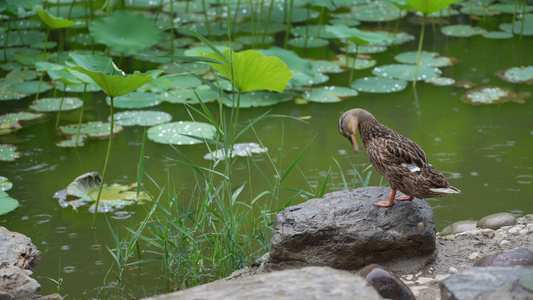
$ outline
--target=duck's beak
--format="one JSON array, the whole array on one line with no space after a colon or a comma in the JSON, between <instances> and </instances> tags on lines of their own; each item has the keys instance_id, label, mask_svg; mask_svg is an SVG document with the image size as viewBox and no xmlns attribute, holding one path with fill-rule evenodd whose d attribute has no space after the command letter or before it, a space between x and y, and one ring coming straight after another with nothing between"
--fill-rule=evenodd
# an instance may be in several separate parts
<instances>
[{"instance_id":1,"label":"duck's beak","mask_svg":"<svg viewBox=\"0 0 533 300\"><path fill-rule=\"evenodd\" d=\"M360 151L358 150L358 146L356 138L355 133L352 133L351 135L351 139L353 147L355 152L356 152Z\"/></svg>"}]
</instances>

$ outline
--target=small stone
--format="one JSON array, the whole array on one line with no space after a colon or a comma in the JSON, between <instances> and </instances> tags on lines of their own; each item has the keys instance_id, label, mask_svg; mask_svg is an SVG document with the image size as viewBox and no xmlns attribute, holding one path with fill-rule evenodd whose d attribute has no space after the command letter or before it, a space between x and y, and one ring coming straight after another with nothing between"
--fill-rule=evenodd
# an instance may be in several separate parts
<instances>
[{"instance_id":1,"label":"small stone","mask_svg":"<svg viewBox=\"0 0 533 300\"><path fill-rule=\"evenodd\" d=\"M464 221L459 221L451 224L446 227L441 231L441 235L444 235L442 236L453 234L460 233L472 230L476 228L477 224L478 221L468 220Z\"/></svg>"},{"instance_id":2,"label":"small stone","mask_svg":"<svg viewBox=\"0 0 533 300\"><path fill-rule=\"evenodd\" d=\"M491 237L494 235L494 230L490 229L482 229L481 231L482 235L486 236Z\"/></svg>"},{"instance_id":3,"label":"small stone","mask_svg":"<svg viewBox=\"0 0 533 300\"><path fill-rule=\"evenodd\" d=\"M501 241L508 236L508 234L502 231L499 232L497 231L493 239L498 242L502 242Z\"/></svg>"},{"instance_id":4,"label":"small stone","mask_svg":"<svg viewBox=\"0 0 533 300\"><path fill-rule=\"evenodd\" d=\"M371 264L360 271L358 275L362 277L376 289L382 297L386 298L411 300L416 300L415 297L409 288L394 274L387 268L383 266L376 264Z\"/></svg>"},{"instance_id":5,"label":"small stone","mask_svg":"<svg viewBox=\"0 0 533 300\"><path fill-rule=\"evenodd\" d=\"M480 267L496 266L499 267L524 266L533 266L533 252L527 249L517 249L509 251L497 253L492 255L486 256L478 260L473 266Z\"/></svg>"},{"instance_id":6,"label":"small stone","mask_svg":"<svg viewBox=\"0 0 533 300\"><path fill-rule=\"evenodd\" d=\"M458 270L454 267L450 267L448 270L448 271L450 274L454 274L458 272Z\"/></svg>"},{"instance_id":7,"label":"small stone","mask_svg":"<svg viewBox=\"0 0 533 300\"><path fill-rule=\"evenodd\" d=\"M528 234L529 232L530 231L526 228L523 229L521 229L518 233L520 234L518 235L524 236Z\"/></svg>"},{"instance_id":8,"label":"small stone","mask_svg":"<svg viewBox=\"0 0 533 300\"><path fill-rule=\"evenodd\" d=\"M417 283L423 285L429 282L433 281L433 278L427 277L419 277L416 282Z\"/></svg>"},{"instance_id":9,"label":"small stone","mask_svg":"<svg viewBox=\"0 0 533 300\"><path fill-rule=\"evenodd\" d=\"M474 261L472 260L476 260L482 257L481 256L478 252L474 252L472 253L468 256L468 259Z\"/></svg>"},{"instance_id":10,"label":"small stone","mask_svg":"<svg viewBox=\"0 0 533 300\"><path fill-rule=\"evenodd\" d=\"M501 228L504 226L516 225L517 221L516 219L512 214L508 213L499 213L497 214L493 214L485 217L478 221L477 226L477 227L484 228L497 229Z\"/></svg>"},{"instance_id":11,"label":"small stone","mask_svg":"<svg viewBox=\"0 0 533 300\"><path fill-rule=\"evenodd\" d=\"M407 280L402 282L406 285L411 285L416 283L413 281L411 281Z\"/></svg>"},{"instance_id":12,"label":"small stone","mask_svg":"<svg viewBox=\"0 0 533 300\"><path fill-rule=\"evenodd\" d=\"M507 240L502 240L500 243L501 246L506 247L510 247L513 245Z\"/></svg>"},{"instance_id":13,"label":"small stone","mask_svg":"<svg viewBox=\"0 0 533 300\"><path fill-rule=\"evenodd\" d=\"M411 290L419 291L428 289L430 287L424 286L413 286L415 287L411 287Z\"/></svg>"},{"instance_id":14,"label":"small stone","mask_svg":"<svg viewBox=\"0 0 533 300\"><path fill-rule=\"evenodd\" d=\"M440 275L436 275L435 280L439 282L446 279L447 278L452 274L438 274Z\"/></svg>"},{"instance_id":15,"label":"small stone","mask_svg":"<svg viewBox=\"0 0 533 300\"><path fill-rule=\"evenodd\" d=\"M515 234L519 232L521 228L520 228L518 226L510 228L508 232L511 234Z\"/></svg>"},{"instance_id":16,"label":"small stone","mask_svg":"<svg viewBox=\"0 0 533 300\"><path fill-rule=\"evenodd\" d=\"M413 275L411 274L407 275L405 277L406 280L411 280L413 277Z\"/></svg>"}]
</instances>

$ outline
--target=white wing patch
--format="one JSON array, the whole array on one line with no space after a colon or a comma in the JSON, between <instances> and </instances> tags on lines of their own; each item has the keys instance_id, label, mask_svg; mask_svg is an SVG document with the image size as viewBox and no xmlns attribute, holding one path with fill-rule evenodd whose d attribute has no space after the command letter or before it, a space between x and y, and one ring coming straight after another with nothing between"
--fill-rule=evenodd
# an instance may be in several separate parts
<instances>
[{"instance_id":1,"label":"white wing patch","mask_svg":"<svg viewBox=\"0 0 533 300\"><path fill-rule=\"evenodd\" d=\"M404 167L408 168L410 171L414 173L415 172L419 172L420 170L420 168L413 164L410 164L402 163L401 166Z\"/></svg>"},{"instance_id":2,"label":"white wing patch","mask_svg":"<svg viewBox=\"0 0 533 300\"><path fill-rule=\"evenodd\" d=\"M451 188L430 188L431 191L439 193L454 194L458 194L461 192L456 190L455 190Z\"/></svg>"}]
</instances>

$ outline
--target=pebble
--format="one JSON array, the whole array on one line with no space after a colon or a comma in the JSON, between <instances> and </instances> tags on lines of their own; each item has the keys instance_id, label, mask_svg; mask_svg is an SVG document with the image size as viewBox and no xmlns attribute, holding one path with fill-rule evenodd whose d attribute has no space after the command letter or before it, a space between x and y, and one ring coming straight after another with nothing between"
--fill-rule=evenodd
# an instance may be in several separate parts
<instances>
[{"instance_id":1,"label":"pebble","mask_svg":"<svg viewBox=\"0 0 533 300\"><path fill-rule=\"evenodd\" d=\"M472 261L481 258L481 256L478 252L475 252L471 253L468 257L468 259Z\"/></svg>"},{"instance_id":2,"label":"pebble","mask_svg":"<svg viewBox=\"0 0 533 300\"><path fill-rule=\"evenodd\" d=\"M500 245L506 247L510 247L512 246L510 242L506 240L502 240L500 243Z\"/></svg>"},{"instance_id":3,"label":"pebble","mask_svg":"<svg viewBox=\"0 0 533 300\"><path fill-rule=\"evenodd\" d=\"M523 236L527 235L529 232L529 231L526 227L525 229L521 229L518 233Z\"/></svg>"},{"instance_id":4,"label":"pebble","mask_svg":"<svg viewBox=\"0 0 533 300\"><path fill-rule=\"evenodd\" d=\"M413 277L413 275L411 274L407 275L405 277L406 280L411 280Z\"/></svg>"},{"instance_id":5,"label":"pebble","mask_svg":"<svg viewBox=\"0 0 533 300\"><path fill-rule=\"evenodd\" d=\"M437 275L435 278L435 280L439 282L449 277L452 274L439 274L441 275Z\"/></svg>"},{"instance_id":6,"label":"pebble","mask_svg":"<svg viewBox=\"0 0 533 300\"><path fill-rule=\"evenodd\" d=\"M509 233L514 234L518 233L522 228L520 228L517 226L515 227L513 227L508 230Z\"/></svg>"},{"instance_id":7,"label":"pebble","mask_svg":"<svg viewBox=\"0 0 533 300\"><path fill-rule=\"evenodd\" d=\"M450 267L448 270L449 273L454 274L458 272L458 270L454 267Z\"/></svg>"},{"instance_id":8,"label":"pebble","mask_svg":"<svg viewBox=\"0 0 533 300\"><path fill-rule=\"evenodd\" d=\"M484 236L492 237L493 236L495 231L491 229L482 229L481 232Z\"/></svg>"},{"instance_id":9,"label":"pebble","mask_svg":"<svg viewBox=\"0 0 533 300\"><path fill-rule=\"evenodd\" d=\"M502 231L496 231L495 236L494 234L494 239L495 241L500 242L505 238L509 235L508 234Z\"/></svg>"},{"instance_id":10,"label":"pebble","mask_svg":"<svg viewBox=\"0 0 533 300\"><path fill-rule=\"evenodd\" d=\"M427 277L419 277L416 282L417 283L422 285L427 283L433 281L433 278Z\"/></svg>"}]
</instances>

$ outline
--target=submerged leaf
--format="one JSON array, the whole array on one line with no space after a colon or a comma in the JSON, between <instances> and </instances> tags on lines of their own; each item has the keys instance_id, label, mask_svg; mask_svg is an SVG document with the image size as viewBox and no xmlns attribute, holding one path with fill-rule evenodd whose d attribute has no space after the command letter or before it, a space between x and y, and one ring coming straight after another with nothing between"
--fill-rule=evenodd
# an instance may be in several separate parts
<instances>
[{"instance_id":1,"label":"submerged leaf","mask_svg":"<svg viewBox=\"0 0 533 300\"><path fill-rule=\"evenodd\" d=\"M22 156L22 153L17 151L18 148L16 146L8 144L0 144L0 161L12 161Z\"/></svg>"},{"instance_id":2,"label":"submerged leaf","mask_svg":"<svg viewBox=\"0 0 533 300\"><path fill-rule=\"evenodd\" d=\"M497 71L496 74L497 76L506 81L514 83L522 83L533 84L533 66L523 66L521 67L513 67L508 69Z\"/></svg>"},{"instance_id":3,"label":"submerged leaf","mask_svg":"<svg viewBox=\"0 0 533 300\"><path fill-rule=\"evenodd\" d=\"M155 142L165 144L186 145L190 145L200 143L205 139L213 139L215 135L216 130L214 126L210 124L198 122L181 121L177 122L173 122L155 126L148 129L147 135L149 139ZM189 137L191 136L194 136L198 138Z\"/></svg>"},{"instance_id":4,"label":"submerged leaf","mask_svg":"<svg viewBox=\"0 0 533 300\"><path fill-rule=\"evenodd\" d=\"M479 88L472 89L465 93L461 98L463 102L476 105L481 104L495 104L508 102L510 101L518 103L523 103L526 101L524 99L530 96L530 93L517 93L512 91L508 89L497 87L477 87Z\"/></svg>"},{"instance_id":5,"label":"submerged leaf","mask_svg":"<svg viewBox=\"0 0 533 300\"><path fill-rule=\"evenodd\" d=\"M0 176L0 192L3 192L7 191L12 188L13 185L12 182L9 181L9 179L3 176Z\"/></svg>"}]
</instances>

